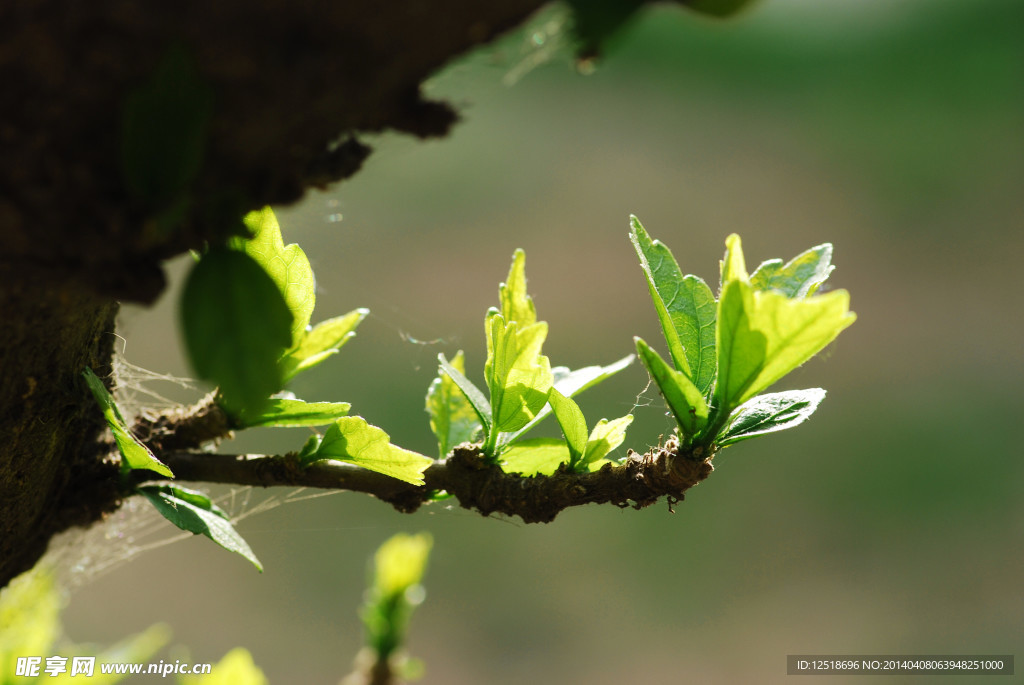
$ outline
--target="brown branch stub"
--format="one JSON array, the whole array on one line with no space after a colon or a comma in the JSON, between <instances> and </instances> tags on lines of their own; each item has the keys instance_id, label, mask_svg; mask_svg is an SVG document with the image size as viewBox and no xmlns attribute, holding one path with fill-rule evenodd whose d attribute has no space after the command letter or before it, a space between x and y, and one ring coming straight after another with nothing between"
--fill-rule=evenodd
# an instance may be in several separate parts
<instances>
[{"instance_id":1,"label":"brown branch stub","mask_svg":"<svg viewBox=\"0 0 1024 685\"><path fill-rule=\"evenodd\" d=\"M231 437L232 429L230 418L215 401L215 393L211 393L194 405L177 407L167 411L159 412L144 409L132 427L132 432L156 454L179 450L195 449L206 443Z\"/></svg>"},{"instance_id":2,"label":"brown branch stub","mask_svg":"<svg viewBox=\"0 0 1024 685\"><path fill-rule=\"evenodd\" d=\"M303 468L294 453L280 456L214 454L191 452L172 452L159 455L181 480L260 486L297 486L347 490L367 493L391 504L400 512L411 513L430 500L433 492L442 490L452 494L462 507L475 510L486 516L495 513L521 517L526 523L551 522L563 509L590 503L607 503L639 509L653 504L663 496L674 502L682 500L686 491L707 477L713 470L710 456L680 450L678 441L671 437L666 444L641 455L631 451L621 465L607 465L592 473L573 473L563 469L551 475L522 476L503 472L499 466L487 463L475 446L461 446L446 460L431 465L424 474L425 486L416 486L366 469L335 461L322 461ZM136 484L155 478L150 472L139 472L134 479Z\"/></svg>"}]
</instances>

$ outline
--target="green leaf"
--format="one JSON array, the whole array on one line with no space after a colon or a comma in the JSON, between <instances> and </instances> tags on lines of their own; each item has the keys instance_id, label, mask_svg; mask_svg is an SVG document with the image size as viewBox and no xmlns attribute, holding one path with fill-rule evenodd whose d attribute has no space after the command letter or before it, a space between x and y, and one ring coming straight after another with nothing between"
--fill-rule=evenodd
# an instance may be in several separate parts
<instances>
[{"instance_id":1,"label":"green leaf","mask_svg":"<svg viewBox=\"0 0 1024 685\"><path fill-rule=\"evenodd\" d=\"M347 417L336 420L326 431L318 449L305 463L310 463L325 459L334 459L375 471L415 485L424 485L423 472L433 463L432 459L392 444L388 434L380 428L370 425L360 417Z\"/></svg>"},{"instance_id":2,"label":"green leaf","mask_svg":"<svg viewBox=\"0 0 1024 685\"><path fill-rule=\"evenodd\" d=\"M715 339L716 303L712 291L701 278L691 275L683 276L670 250L658 240L651 240L637 218L633 215L631 238L641 262L673 361L677 369L687 374L705 396L714 382L716 367Z\"/></svg>"},{"instance_id":3,"label":"green leaf","mask_svg":"<svg viewBox=\"0 0 1024 685\"><path fill-rule=\"evenodd\" d=\"M111 395L102 382L88 366L82 372L89 388L100 407L123 458L122 466L128 469L145 469L153 471L170 478L174 478L174 474L137 438L132 434Z\"/></svg>"},{"instance_id":4,"label":"green leaf","mask_svg":"<svg viewBox=\"0 0 1024 685\"><path fill-rule=\"evenodd\" d=\"M729 411L763 390L806 361L829 343L857 318L849 309L849 294L842 290L803 299L790 299L776 291L754 291L750 284L742 281L731 281L726 285L719 303L718 347L719 351L719 374L715 394L718 411Z\"/></svg>"},{"instance_id":5,"label":"green leaf","mask_svg":"<svg viewBox=\"0 0 1024 685\"><path fill-rule=\"evenodd\" d=\"M794 258L783 266L781 259L774 259L762 263L749 279L755 290L776 290L790 298L800 298L812 295L829 276L835 267L830 264L833 249L831 244L826 243L809 249Z\"/></svg>"},{"instance_id":6,"label":"green leaf","mask_svg":"<svg viewBox=\"0 0 1024 685\"><path fill-rule=\"evenodd\" d=\"M202 379L211 381L219 386L225 408L232 413L259 413L271 395L281 389L283 380L278 361L285 349L290 346L293 317L274 281L247 253L222 248L212 248L193 268L184 287L181 304L182 325L187 350L196 374Z\"/></svg>"},{"instance_id":7,"label":"green leaf","mask_svg":"<svg viewBox=\"0 0 1024 685\"><path fill-rule=\"evenodd\" d=\"M480 390L464 376L462 372L447 361L443 354L438 355L440 371L451 379L463 394L475 411L486 436L491 435L492 425L492 412L491 405Z\"/></svg>"},{"instance_id":8,"label":"green leaf","mask_svg":"<svg viewBox=\"0 0 1024 685\"><path fill-rule=\"evenodd\" d=\"M536 322L536 313L535 306L531 298L527 295L526 288L525 265L525 252L521 249L517 249L514 255L507 281L499 285L499 292L501 307L501 312L506 321L518 323L520 328L524 328Z\"/></svg>"},{"instance_id":9,"label":"green leaf","mask_svg":"<svg viewBox=\"0 0 1024 685\"><path fill-rule=\"evenodd\" d=\"M641 338L634 338L640 358L658 387L684 435L688 437L696 435L707 422L709 408L701 392L686 375L672 368L652 349Z\"/></svg>"},{"instance_id":10,"label":"green leaf","mask_svg":"<svg viewBox=\"0 0 1024 685\"><path fill-rule=\"evenodd\" d=\"M301 449L297 454L298 460L302 463L309 463L319 448L322 441L322 436L314 433L315 434L309 436L309 437Z\"/></svg>"},{"instance_id":11,"label":"green leaf","mask_svg":"<svg viewBox=\"0 0 1024 685\"><path fill-rule=\"evenodd\" d=\"M350 339L355 336L355 330L369 313L369 309L361 308L343 315L321 322L308 331L303 331L294 347L285 354L281 361L283 376L286 382L299 373L316 365L333 355Z\"/></svg>"},{"instance_id":12,"label":"green leaf","mask_svg":"<svg viewBox=\"0 0 1024 685\"><path fill-rule=\"evenodd\" d=\"M700 13L711 16L724 18L729 17L739 12L748 6L753 4L756 0L683 0L683 4Z\"/></svg>"},{"instance_id":13,"label":"green leaf","mask_svg":"<svg viewBox=\"0 0 1024 685\"><path fill-rule=\"evenodd\" d=\"M145 496L163 516L180 529L197 534L203 534L227 550L237 553L248 560L262 572L262 566L247 543L237 532L224 512L218 508L204 494L174 486L144 486L137 489Z\"/></svg>"},{"instance_id":14,"label":"green leaf","mask_svg":"<svg viewBox=\"0 0 1024 685\"><path fill-rule=\"evenodd\" d=\"M253 235L247 239L235 239L232 244L251 256L270 276L280 291L292 315L292 341L288 347L298 346L303 339L315 304L315 282L309 262L303 250L296 244L284 245L279 225L273 210L268 206L260 210L251 212L244 217L243 222Z\"/></svg>"},{"instance_id":15,"label":"green leaf","mask_svg":"<svg viewBox=\"0 0 1024 685\"><path fill-rule=\"evenodd\" d=\"M583 464L590 464L602 460L612 451L618 447L624 442L627 430L633 419L632 414L627 415L610 421L606 419L601 419L591 432L587 443L583 460Z\"/></svg>"},{"instance_id":16,"label":"green leaf","mask_svg":"<svg viewBox=\"0 0 1024 685\"><path fill-rule=\"evenodd\" d=\"M540 354L547 332L547 324L541 321L521 329L516 322L506 323L501 314L492 308L487 317L486 324L488 356L485 366L485 375L490 391L494 432L510 432L518 430L530 422L545 405L553 379L548 358Z\"/></svg>"},{"instance_id":17,"label":"green leaf","mask_svg":"<svg viewBox=\"0 0 1024 685\"><path fill-rule=\"evenodd\" d=\"M238 418L243 427L274 426L314 426L330 424L337 419L346 415L351 407L349 403L320 402L310 403L296 399L280 399L274 398L257 414L250 416L244 413Z\"/></svg>"},{"instance_id":18,"label":"green leaf","mask_svg":"<svg viewBox=\"0 0 1024 685\"><path fill-rule=\"evenodd\" d=\"M675 368L692 377L692 371L682 342L679 335L678 328L666 303L666 298L674 300L683 278L677 263L668 248L658 241L652 241L635 215L631 217L632 230L630 236L646 277L651 298L656 310Z\"/></svg>"},{"instance_id":19,"label":"green leaf","mask_svg":"<svg viewBox=\"0 0 1024 685\"><path fill-rule=\"evenodd\" d=\"M0 596L0 669L0 683L12 685L18 681L29 682L34 681L15 677L17 657L33 655L41 656L49 654L61 633L60 614L63 602L61 592L51 571L47 569L45 564L41 564L14 578Z\"/></svg>"},{"instance_id":20,"label":"green leaf","mask_svg":"<svg viewBox=\"0 0 1024 685\"><path fill-rule=\"evenodd\" d=\"M723 446L768 433L790 428L800 424L810 417L824 398L826 393L824 389L812 388L760 395L753 398L739 407L732 413L726 426L715 439L716 444Z\"/></svg>"},{"instance_id":21,"label":"green leaf","mask_svg":"<svg viewBox=\"0 0 1024 685\"><path fill-rule=\"evenodd\" d=\"M570 457L569 465L574 465L582 458L587 447L587 428L584 415L575 401L566 397L553 388L549 391L548 400L564 434Z\"/></svg>"},{"instance_id":22,"label":"green leaf","mask_svg":"<svg viewBox=\"0 0 1024 685\"><path fill-rule=\"evenodd\" d=\"M726 250L724 259L720 262L721 280L721 285L723 289L732 280L748 281L749 277L746 270L744 256L742 251L741 240L737 234L730 234L726 240Z\"/></svg>"},{"instance_id":23,"label":"green leaf","mask_svg":"<svg viewBox=\"0 0 1024 685\"><path fill-rule=\"evenodd\" d=\"M438 376L431 384L426 397L426 409L430 417L430 426L438 442L439 458L444 459L453 447L465 442L470 442L482 427L475 410L449 375L440 370ZM464 374L464 357L461 349L451 361L451 366L459 372Z\"/></svg>"},{"instance_id":24,"label":"green leaf","mask_svg":"<svg viewBox=\"0 0 1024 685\"><path fill-rule=\"evenodd\" d=\"M538 474L551 475L557 470L560 464L569 462L570 458L569 450L565 441L557 438L537 438L528 440L521 440L509 447L501 456L501 468L507 473L518 473L526 476L530 476Z\"/></svg>"},{"instance_id":25,"label":"green leaf","mask_svg":"<svg viewBox=\"0 0 1024 685\"><path fill-rule=\"evenodd\" d=\"M207 141L209 124L213 111L213 90L201 77L187 51L182 46L174 46L166 52L147 83L133 91L125 101L121 137L121 158L124 181L129 192L152 209L163 209L174 203L187 190L199 174Z\"/></svg>"},{"instance_id":26,"label":"green leaf","mask_svg":"<svg viewBox=\"0 0 1024 685\"><path fill-rule=\"evenodd\" d=\"M553 383L552 387L567 397L573 397L605 380L630 365L636 357L631 354L607 366L589 366L575 370L571 370L566 367L554 367L552 371ZM542 408L535 418L520 430L503 437L501 444L508 444L518 439L534 427L542 420L551 414L550 404Z\"/></svg>"}]
</instances>

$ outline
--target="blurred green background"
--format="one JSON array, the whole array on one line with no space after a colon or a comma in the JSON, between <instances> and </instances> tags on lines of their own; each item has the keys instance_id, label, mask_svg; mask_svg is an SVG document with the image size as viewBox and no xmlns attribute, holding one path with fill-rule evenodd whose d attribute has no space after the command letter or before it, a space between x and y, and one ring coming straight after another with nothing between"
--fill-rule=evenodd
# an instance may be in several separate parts
<instances>
[{"instance_id":1,"label":"blurred green background","mask_svg":"<svg viewBox=\"0 0 1024 685\"><path fill-rule=\"evenodd\" d=\"M369 554L393 532L429 530L436 540L425 602L413 619L409 649L427 662L426 684L785 682L787 653L1019 654L1024 640L1024 465L1015 425L1021 420L1022 336L1020 265L1024 252L1024 6L1014 0L767 0L725 24L666 7L646 12L612 43L607 60L589 77L573 73L554 27L563 15L549 12L529 29L439 74L429 91L458 103L465 119L447 140L426 142L390 135L374 139L377 150L357 177L279 213L286 241L303 245L318 279L316 321L365 305L373 312L341 354L292 387L302 399L347 401L404 447L435 454L422 401L439 353L465 349L471 377L480 380L485 353L482 322L517 246L526 249L530 291L551 332L545 349L553 363L575 367L613 361L632 351L632 335L663 345L645 283L626 234L630 212L672 249L682 268L715 283L725 235L740 232L750 265L831 240L838 267L828 285L849 290L859 321L825 352L775 388L826 387L829 398L805 426L729 448L715 459L716 472L671 513L662 504L640 512L593 506L565 512L551 525L524 525L438 504L407 517L364 495L341 493L279 507L238 524L267 569L263 574L202 538L168 544L98 576L74 592L64 619L72 639L106 643L163 620L196 661L214 661L235 645L246 645L274 683L333 683L346 673L362 641L357 617ZM121 317L125 359L153 371L187 376L175 327L175 302L185 262L168 265L176 284L152 310L127 309ZM660 399L637 364L581 399L588 420L636 413L627 444L641 451L672 429ZM303 431L263 431L223 445L224 451L286 451L302 444ZM138 522L108 529L106 546L140 545ZM94 537L81 545L94 567L105 553ZM155 539L172 536L169 524L141 518L156 527ZM183 400L196 396L156 384L149 386ZM525 74L549 50L556 59Z\"/></svg>"}]
</instances>

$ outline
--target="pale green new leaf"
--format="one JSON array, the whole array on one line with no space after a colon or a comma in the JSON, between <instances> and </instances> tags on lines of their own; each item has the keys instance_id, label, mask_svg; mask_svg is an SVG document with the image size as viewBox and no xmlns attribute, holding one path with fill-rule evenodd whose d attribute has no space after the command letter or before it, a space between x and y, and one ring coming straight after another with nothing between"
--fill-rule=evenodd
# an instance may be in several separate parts
<instances>
[{"instance_id":1,"label":"pale green new leaf","mask_svg":"<svg viewBox=\"0 0 1024 685\"><path fill-rule=\"evenodd\" d=\"M181 316L186 347L197 377L219 385L223 404L231 413L258 412L270 396L281 389L283 380L278 360L291 343L293 317L279 290L267 272L246 253L214 247L191 270L182 293Z\"/></svg>"},{"instance_id":2,"label":"pale green new leaf","mask_svg":"<svg viewBox=\"0 0 1024 685\"><path fill-rule=\"evenodd\" d=\"M762 263L749 279L755 290L776 290L791 298L800 298L812 295L829 276L835 267L830 264L833 250L831 243L826 243L809 249L795 257L783 266L781 259L774 259Z\"/></svg>"},{"instance_id":3,"label":"pale green new leaf","mask_svg":"<svg viewBox=\"0 0 1024 685\"><path fill-rule=\"evenodd\" d=\"M111 395L102 382L88 366L82 372L89 388L100 407L123 458L123 465L129 469L145 469L153 471L170 478L174 478L174 473L163 463L140 441L132 434Z\"/></svg>"},{"instance_id":4,"label":"pale green new leaf","mask_svg":"<svg viewBox=\"0 0 1024 685\"><path fill-rule=\"evenodd\" d=\"M658 387L684 435L692 437L706 424L709 413L709 408L701 392L686 375L674 369L640 338L634 338L641 361L647 369Z\"/></svg>"},{"instance_id":5,"label":"pale green new leaf","mask_svg":"<svg viewBox=\"0 0 1024 685\"><path fill-rule=\"evenodd\" d=\"M552 475L561 464L569 462L570 458L569 450L565 441L557 438L537 438L518 442L509 447L501 456L501 468L507 473L517 473L527 476L540 474L545 475Z\"/></svg>"},{"instance_id":6,"label":"pale green new leaf","mask_svg":"<svg viewBox=\"0 0 1024 685\"><path fill-rule=\"evenodd\" d=\"M303 331L292 349L286 352L280 363L285 382L292 379L295 375L316 365L338 352L341 347L355 335L355 330L369 313L368 309L360 308L341 316L332 318L321 322L308 331Z\"/></svg>"},{"instance_id":7,"label":"pale green new leaf","mask_svg":"<svg viewBox=\"0 0 1024 685\"><path fill-rule=\"evenodd\" d=\"M624 442L627 430L633 419L633 415L629 414L613 420L601 419L591 432L586 447L583 460L583 464L590 464L602 460L612 451L618 447Z\"/></svg>"},{"instance_id":8,"label":"pale green new leaf","mask_svg":"<svg viewBox=\"0 0 1024 685\"><path fill-rule=\"evenodd\" d=\"M803 299L790 299L776 291L754 291L750 284L742 281L732 281L726 284L719 303L718 347L719 351L719 370L716 397L719 410L728 411L765 389L822 349L855 320L855 315L849 311L849 294L841 290Z\"/></svg>"},{"instance_id":9,"label":"pale green new leaf","mask_svg":"<svg viewBox=\"0 0 1024 685\"><path fill-rule=\"evenodd\" d=\"M438 355L440 370L452 380L468 401L476 413L480 423L483 427L485 436L490 436L492 428L492 409L490 404L479 388L466 378L461 370L457 368L447 361L443 354Z\"/></svg>"},{"instance_id":10,"label":"pale green new leaf","mask_svg":"<svg viewBox=\"0 0 1024 685\"><path fill-rule=\"evenodd\" d=\"M273 210L268 206L262 209L251 212L244 217L243 222L253 234L251 238L238 241L234 243L257 261L271 277L281 292L293 317L291 347L299 343L305 332L315 305L315 285L313 273L304 251L296 244L284 245L279 225Z\"/></svg>"},{"instance_id":11,"label":"pale green new leaf","mask_svg":"<svg viewBox=\"0 0 1024 685\"><path fill-rule=\"evenodd\" d=\"M512 432L520 429L536 416L546 404L553 378L547 357L540 354L547 332L547 323L539 322L521 329L516 322L506 323L500 313L492 309L486 318L488 358L485 364L485 377L489 386L494 432Z\"/></svg>"},{"instance_id":12,"label":"pale green new leaf","mask_svg":"<svg viewBox=\"0 0 1024 685\"><path fill-rule=\"evenodd\" d=\"M564 434L570 457L570 464L573 465L582 458L587 447L587 428L584 415L575 401L562 395L559 391L553 388L549 391L548 400Z\"/></svg>"},{"instance_id":13,"label":"pale green new leaf","mask_svg":"<svg viewBox=\"0 0 1024 685\"><path fill-rule=\"evenodd\" d=\"M718 445L723 446L768 433L790 428L800 424L810 417L827 394L823 388L805 389L758 395L739 407L732 413L726 426L714 440Z\"/></svg>"},{"instance_id":14,"label":"pale green new leaf","mask_svg":"<svg viewBox=\"0 0 1024 685\"><path fill-rule=\"evenodd\" d=\"M452 378L442 371L438 375L430 385L426 399L426 410L430 417L430 426L438 441L439 457L444 459L453 447L465 442L470 442L482 427L481 423L474 408ZM461 349L449 364L461 374L464 374L464 357Z\"/></svg>"},{"instance_id":15,"label":"pale green new leaf","mask_svg":"<svg viewBox=\"0 0 1024 685\"><path fill-rule=\"evenodd\" d=\"M721 280L721 287L724 288L729 282L734 280L747 281L749 277L746 270L744 255L742 251L741 238L736 234L730 234L726 240L726 250L724 259L720 262Z\"/></svg>"},{"instance_id":16,"label":"pale green new leaf","mask_svg":"<svg viewBox=\"0 0 1024 685\"><path fill-rule=\"evenodd\" d=\"M553 383L552 387L567 397L573 397L605 380L630 365L636 357L631 354L607 366L589 366L575 370L571 370L566 367L554 367L552 371ZM551 414L550 404L542 408L535 418L518 431L502 437L501 444L507 444L516 440L534 427L542 420Z\"/></svg>"},{"instance_id":17,"label":"pale green new leaf","mask_svg":"<svg viewBox=\"0 0 1024 685\"><path fill-rule=\"evenodd\" d=\"M308 459L307 463L328 459L338 460L378 472L415 485L424 485L423 472L433 463L432 459L390 443L390 437L385 431L369 424L360 417L345 417L338 420L327 429L317 451Z\"/></svg>"},{"instance_id":18,"label":"pale green new leaf","mask_svg":"<svg viewBox=\"0 0 1024 685\"><path fill-rule=\"evenodd\" d=\"M174 486L145 486L138 488L138 492L144 495L164 517L180 529L197 534L203 534L227 550L237 553L248 560L262 572L262 566L249 546L234 528L224 512L217 507L204 494Z\"/></svg>"},{"instance_id":19,"label":"pale green new leaf","mask_svg":"<svg viewBox=\"0 0 1024 685\"><path fill-rule=\"evenodd\" d=\"M310 403L296 399L282 399L274 398L257 414L250 416L244 413L239 417L239 421L243 427L273 426L315 426L329 424L341 417L346 416L351 406L349 403L323 402Z\"/></svg>"},{"instance_id":20,"label":"pale green new leaf","mask_svg":"<svg viewBox=\"0 0 1024 685\"><path fill-rule=\"evenodd\" d=\"M527 295L526 288L525 265L525 252L521 249L517 249L514 255L512 264L506 282L499 285L499 292L501 307L501 312L507 322L515 322L519 324L520 328L524 328L536 322L536 311L532 298Z\"/></svg>"}]
</instances>

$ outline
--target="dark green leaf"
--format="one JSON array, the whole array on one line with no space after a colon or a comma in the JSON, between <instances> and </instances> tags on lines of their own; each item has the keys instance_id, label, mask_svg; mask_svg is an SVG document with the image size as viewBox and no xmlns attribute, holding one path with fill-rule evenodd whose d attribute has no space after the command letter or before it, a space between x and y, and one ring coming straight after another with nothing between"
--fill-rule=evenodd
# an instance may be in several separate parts
<instances>
[{"instance_id":1,"label":"dark green leaf","mask_svg":"<svg viewBox=\"0 0 1024 685\"><path fill-rule=\"evenodd\" d=\"M237 553L248 560L262 572L262 566L247 543L237 532L224 512L217 507L204 494L174 486L143 486L138 489L155 507L161 514L180 529L197 534L203 534L227 550Z\"/></svg>"},{"instance_id":2,"label":"dark green leaf","mask_svg":"<svg viewBox=\"0 0 1024 685\"><path fill-rule=\"evenodd\" d=\"M153 455L149 449L131 433L113 398L102 382L88 366L82 373L89 388L100 407L107 423L115 439L123 459L122 468L151 470L170 478L175 477L169 468Z\"/></svg>"},{"instance_id":3,"label":"dark green leaf","mask_svg":"<svg viewBox=\"0 0 1024 685\"><path fill-rule=\"evenodd\" d=\"M634 338L641 362L645 365L667 403L684 435L690 437L695 436L706 423L709 413L709 408L702 394L686 375L672 368L640 338Z\"/></svg>"},{"instance_id":4,"label":"dark green leaf","mask_svg":"<svg viewBox=\"0 0 1024 685\"><path fill-rule=\"evenodd\" d=\"M756 0L682 0L685 5L698 12L704 14L717 17L729 17L739 12L749 5L753 4Z\"/></svg>"},{"instance_id":5,"label":"dark green leaf","mask_svg":"<svg viewBox=\"0 0 1024 685\"><path fill-rule=\"evenodd\" d=\"M780 392L756 396L735 410L730 417L726 426L715 439L716 444L723 446L768 433L793 427L805 421L816 409L825 396L825 390L818 388Z\"/></svg>"},{"instance_id":6,"label":"dark green leaf","mask_svg":"<svg viewBox=\"0 0 1024 685\"><path fill-rule=\"evenodd\" d=\"M123 174L127 188L134 196L154 209L164 208L186 191L197 176L201 167L213 108L213 90L202 79L187 51L182 46L173 46L163 57L149 82L132 92L125 103L121 144Z\"/></svg>"},{"instance_id":7,"label":"dark green leaf","mask_svg":"<svg viewBox=\"0 0 1024 685\"><path fill-rule=\"evenodd\" d=\"M259 414L271 395L281 389L284 380L277 361L291 342L292 314L271 277L248 254L224 248L212 248L193 268L186 282L182 296L181 315L186 347L197 376L219 385L225 408L232 413Z\"/></svg>"}]
</instances>

